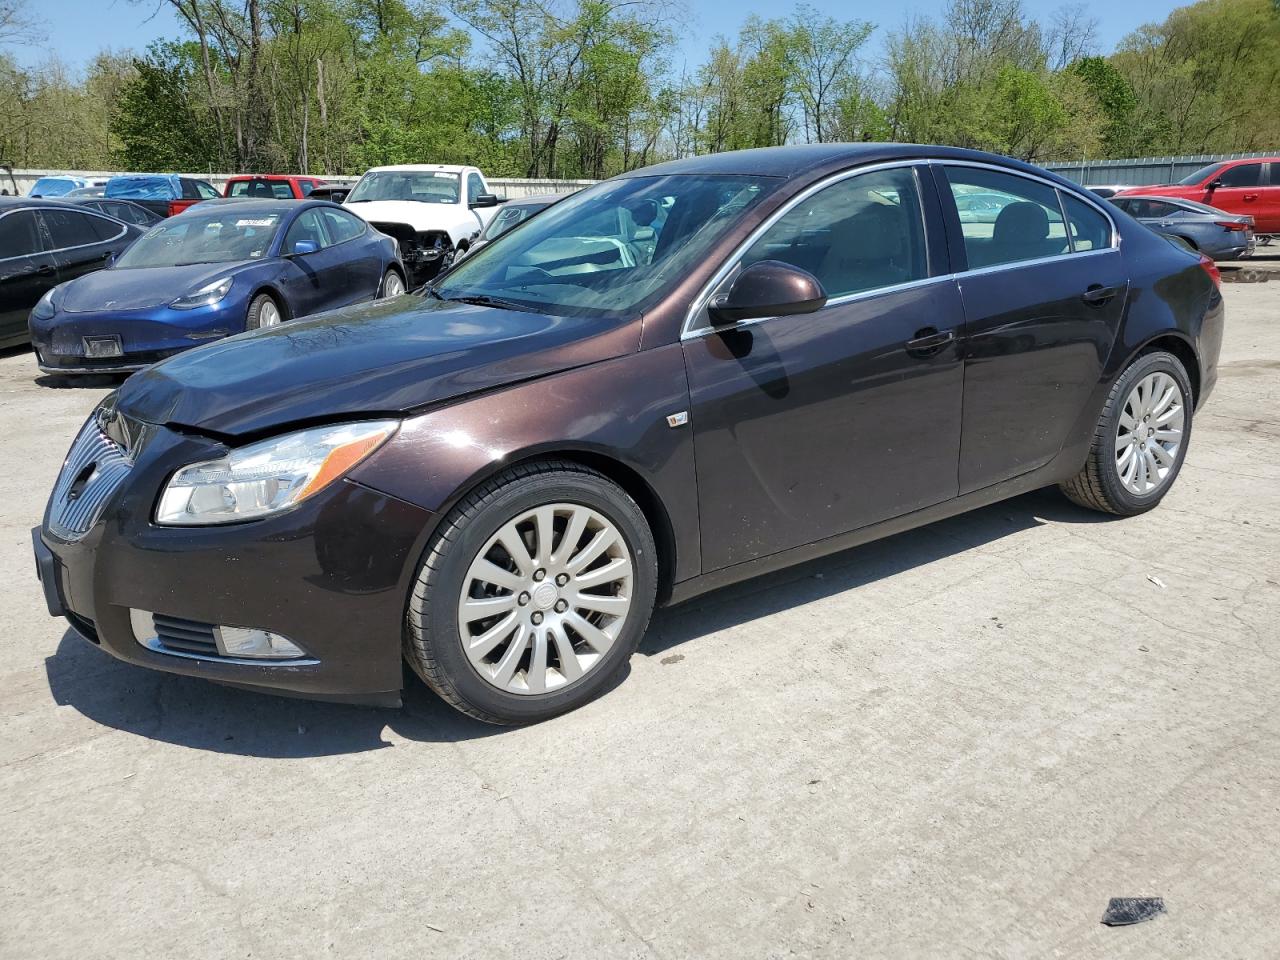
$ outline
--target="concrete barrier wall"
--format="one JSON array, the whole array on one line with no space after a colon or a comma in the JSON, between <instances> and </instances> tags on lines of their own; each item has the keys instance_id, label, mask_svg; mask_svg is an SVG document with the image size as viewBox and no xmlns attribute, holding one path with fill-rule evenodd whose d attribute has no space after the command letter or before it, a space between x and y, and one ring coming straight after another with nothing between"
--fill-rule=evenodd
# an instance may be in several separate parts
<instances>
[{"instance_id":1,"label":"concrete barrier wall","mask_svg":"<svg viewBox=\"0 0 1280 960\"><path fill-rule=\"evenodd\" d=\"M497 195L518 198L547 193L571 193L597 182L589 180L546 180L511 178L489 178L488 183ZM12 173L20 195L26 195L37 180L44 176L68 174L90 180L104 180L119 175L120 171L95 171L15 169ZM186 175L206 180L220 191L231 174L223 173L191 173ZM333 176L321 178L332 183L355 183L356 177ZM0 188L13 193L13 183L0 171Z\"/></svg>"}]
</instances>

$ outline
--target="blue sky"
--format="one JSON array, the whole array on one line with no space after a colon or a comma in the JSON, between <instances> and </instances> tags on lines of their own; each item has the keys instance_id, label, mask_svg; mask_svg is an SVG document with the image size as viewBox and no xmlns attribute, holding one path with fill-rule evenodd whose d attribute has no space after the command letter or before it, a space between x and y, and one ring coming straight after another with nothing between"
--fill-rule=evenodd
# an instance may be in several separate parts
<instances>
[{"instance_id":1,"label":"blue sky","mask_svg":"<svg viewBox=\"0 0 1280 960\"><path fill-rule=\"evenodd\" d=\"M11 50L20 61L29 64L41 59L47 51L54 51L69 67L80 67L101 48L143 50L154 38L179 36L181 29L178 19L164 0L31 0L29 7L37 12L44 38L40 43ZM684 39L674 65L678 68L681 55L696 68L712 37L719 33L731 36L752 11L764 16L785 16L793 6L773 0L746 0L740 4L722 0L684 0L690 23L678 32ZM1100 20L1099 40L1108 53L1123 36L1142 23L1161 20L1178 4L1169 0L1132 0L1122 3L1087 0L1089 11ZM811 0L813 6L835 17L869 19L879 27L873 37L873 48L888 29L899 27L910 15L935 14L945 6L945 0L906 0L898 4L851 3L846 0ZM1023 0L1024 7L1034 16L1045 21L1063 4L1058 0Z\"/></svg>"}]
</instances>

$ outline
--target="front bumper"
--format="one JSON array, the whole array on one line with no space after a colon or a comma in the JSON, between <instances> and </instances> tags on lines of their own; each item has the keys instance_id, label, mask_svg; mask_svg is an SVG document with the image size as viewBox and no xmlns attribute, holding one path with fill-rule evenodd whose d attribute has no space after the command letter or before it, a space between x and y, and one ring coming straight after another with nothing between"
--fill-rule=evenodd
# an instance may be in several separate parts
<instances>
[{"instance_id":1,"label":"front bumper","mask_svg":"<svg viewBox=\"0 0 1280 960\"><path fill-rule=\"evenodd\" d=\"M434 518L429 512L351 481L339 481L286 513L256 521L199 528L158 527L150 521L160 487L178 465L220 455L219 443L157 429L92 528L76 540L52 532L49 512L32 537L37 567L50 614L65 617L74 630L116 658L143 667L293 696L387 705L399 703L403 616L420 549ZM140 642L129 617L132 609L209 624L260 628L288 637L304 649L306 659L271 662L162 652Z\"/></svg>"},{"instance_id":2,"label":"front bumper","mask_svg":"<svg viewBox=\"0 0 1280 960\"><path fill-rule=\"evenodd\" d=\"M40 369L45 373L62 374L126 373L135 371L173 355L243 331L246 307L237 300L188 310L159 307L141 311L105 311L89 313L57 313L51 318L42 320L32 317L29 323L31 339ZM93 357L89 355L87 340L118 338L121 354L111 357Z\"/></svg>"}]
</instances>

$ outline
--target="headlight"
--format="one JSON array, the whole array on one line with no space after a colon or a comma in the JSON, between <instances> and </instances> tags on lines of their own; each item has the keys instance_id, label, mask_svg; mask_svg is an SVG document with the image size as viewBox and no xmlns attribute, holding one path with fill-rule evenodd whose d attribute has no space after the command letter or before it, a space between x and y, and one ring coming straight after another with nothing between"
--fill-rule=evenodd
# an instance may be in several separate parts
<instances>
[{"instance_id":1,"label":"headlight","mask_svg":"<svg viewBox=\"0 0 1280 960\"><path fill-rule=\"evenodd\" d=\"M238 448L219 459L193 464L176 471L164 488L156 513L156 523L168 525L198 525L228 523L256 518L286 510L338 480L390 438L398 426L398 421L384 420L325 426L300 431Z\"/></svg>"},{"instance_id":2,"label":"headlight","mask_svg":"<svg viewBox=\"0 0 1280 960\"><path fill-rule=\"evenodd\" d=\"M51 319L56 313L55 297L58 287L55 286L47 291L40 299L33 308L31 313L32 319L44 320Z\"/></svg>"},{"instance_id":3,"label":"headlight","mask_svg":"<svg viewBox=\"0 0 1280 960\"><path fill-rule=\"evenodd\" d=\"M210 283L191 294L180 297L171 302L170 306L177 309L188 309L216 304L226 297L232 286L232 278L228 277Z\"/></svg>"}]
</instances>

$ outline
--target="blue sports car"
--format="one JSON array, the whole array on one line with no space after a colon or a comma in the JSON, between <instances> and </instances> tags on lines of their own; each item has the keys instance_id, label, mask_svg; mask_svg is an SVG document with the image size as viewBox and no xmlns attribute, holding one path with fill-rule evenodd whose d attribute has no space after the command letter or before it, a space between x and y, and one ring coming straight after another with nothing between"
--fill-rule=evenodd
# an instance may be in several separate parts
<instances>
[{"instance_id":1,"label":"blue sports car","mask_svg":"<svg viewBox=\"0 0 1280 960\"><path fill-rule=\"evenodd\" d=\"M110 267L54 287L34 306L28 323L40 370L51 373L131 372L178 352L233 334L348 305L401 294L406 288L395 241L373 229L364 220L327 201L213 200L159 223L128 248Z\"/></svg>"}]
</instances>

